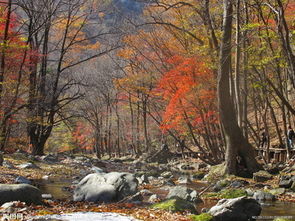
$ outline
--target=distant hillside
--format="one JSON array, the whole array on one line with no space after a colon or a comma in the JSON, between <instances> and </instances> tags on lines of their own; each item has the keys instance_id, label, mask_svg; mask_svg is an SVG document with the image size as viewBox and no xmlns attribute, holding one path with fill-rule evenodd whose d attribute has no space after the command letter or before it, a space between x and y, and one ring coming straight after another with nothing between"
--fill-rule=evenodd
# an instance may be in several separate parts
<instances>
[{"instance_id":1,"label":"distant hillside","mask_svg":"<svg viewBox=\"0 0 295 221\"><path fill-rule=\"evenodd\" d=\"M106 15L105 20L106 18L106 23L111 26L120 26L125 20L124 18L132 19L140 17L141 14L146 3L139 2L135 0L113 0L111 6L110 4L109 13Z\"/></svg>"}]
</instances>

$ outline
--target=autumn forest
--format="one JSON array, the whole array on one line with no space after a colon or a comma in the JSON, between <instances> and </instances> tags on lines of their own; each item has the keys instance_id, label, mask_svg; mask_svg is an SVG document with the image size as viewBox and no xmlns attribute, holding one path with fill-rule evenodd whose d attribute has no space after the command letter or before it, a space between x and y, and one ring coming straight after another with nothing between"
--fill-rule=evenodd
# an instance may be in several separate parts
<instances>
[{"instance_id":1,"label":"autumn forest","mask_svg":"<svg viewBox=\"0 0 295 221\"><path fill-rule=\"evenodd\" d=\"M210 176L212 169L221 165L221 176L243 177L260 183L257 173L271 173L273 182L282 182L282 173L273 174L268 170L272 169L284 170L279 164L294 168L288 175L295 178L295 135L293 129L295 123L295 0L285 0L116 0L1 0L0 8L0 150L5 158L15 160L14 154L24 154L34 161L48 156L63 159L72 155L85 164L85 156L105 165L109 173L115 161L126 163L131 158L134 166L145 161L160 169L161 163L182 162L189 167L181 170L192 170L197 163L199 170ZM138 219L149 220L183 220L232 220L220 219L211 212L210 219L193 218L182 215L156 214L157 219L145 218L145 211L137 211L138 215L120 210ZM284 188L295 188L295 179L290 178L294 184ZM120 202L126 197L116 195ZM202 195L212 185L202 189ZM32 172L21 175L28 178ZM124 203L128 210L133 206ZM113 210L118 210L117 205L112 205ZM80 195L74 195L74 200L79 199ZM295 201L294 193L290 199ZM0 183L5 183L0 177ZM99 211L107 212L104 208ZM174 178L179 177L173 173Z\"/></svg>"}]
</instances>

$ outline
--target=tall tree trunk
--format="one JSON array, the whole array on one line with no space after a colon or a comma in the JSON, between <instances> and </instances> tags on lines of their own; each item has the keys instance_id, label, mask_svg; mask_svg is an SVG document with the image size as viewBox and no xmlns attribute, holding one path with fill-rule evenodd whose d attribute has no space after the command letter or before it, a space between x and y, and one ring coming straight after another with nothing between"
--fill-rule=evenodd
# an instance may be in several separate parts
<instances>
[{"instance_id":1,"label":"tall tree trunk","mask_svg":"<svg viewBox=\"0 0 295 221\"><path fill-rule=\"evenodd\" d=\"M145 152L148 152L149 151L149 147L150 145L148 133L147 118L147 99L146 95L142 95L142 110L143 124L144 134L145 148Z\"/></svg>"},{"instance_id":2,"label":"tall tree trunk","mask_svg":"<svg viewBox=\"0 0 295 221\"><path fill-rule=\"evenodd\" d=\"M32 155L44 155L44 150L45 144L50 135L53 125L53 117L51 121L46 122L45 117L45 109L46 89L47 63L48 46L49 40L49 35L51 24L50 20L48 20L45 27L44 34L44 39L42 51L43 56L42 58L40 70L40 80L39 85L36 81L36 76L34 76L36 70L32 70L32 76L30 76L30 90L30 95L34 97L33 100L29 100L29 113L29 117L33 117L28 124L28 136L30 140L30 144L32 145Z\"/></svg>"},{"instance_id":3,"label":"tall tree trunk","mask_svg":"<svg viewBox=\"0 0 295 221\"><path fill-rule=\"evenodd\" d=\"M132 104L132 100L131 93L128 94L129 108L130 112L131 126L131 144L132 154L136 154L135 139L135 133L134 118L134 112Z\"/></svg>"},{"instance_id":4,"label":"tall tree trunk","mask_svg":"<svg viewBox=\"0 0 295 221\"><path fill-rule=\"evenodd\" d=\"M240 44L240 17L239 13L240 9L240 0L237 0L236 3L236 30L235 43L236 47L235 66L235 99L236 107L238 122L239 127L242 127L242 108L241 91L240 78L241 80L240 71L240 59L241 55Z\"/></svg>"},{"instance_id":5,"label":"tall tree trunk","mask_svg":"<svg viewBox=\"0 0 295 221\"><path fill-rule=\"evenodd\" d=\"M238 174L237 165L237 156L239 155L244 163L249 172L253 173L258 170L259 166L255 159L255 155L254 150L247 140L245 139L239 126L237 120L233 103L230 94L230 84L231 58L231 44L233 12L233 0L224 0L223 5L224 5L223 34L220 50L220 58L218 78L218 100L220 115L220 119L223 126L226 142L226 173L231 174Z\"/></svg>"},{"instance_id":6,"label":"tall tree trunk","mask_svg":"<svg viewBox=\"0 0 295 221\"><path fill-rule=\"evenodd\" d=\"M120 141L121 137L120 128L121 126L120 121L120 117L118 109L118 100L115 105L115 110L117 123L116 127L117 125L117 152L119 157L121 157L121 143Z\"/></svg>"},{"instance_id":7,"label":"tall tree trunk","mask_svg":"<svg viewBox=\"0 0 295 221\"><path fill-rule=\"evenodd\" d=\"M137 105L137 110L136 127L136 153L137 155L141 155L140 138L140 115L141 117L140 108L140 95L138 91L137 96L137 100L138 98Z\"/></svg>"},{"instance_id":8,"label":"tall tree trunk","mask_svg":"<svg viewBox=\"0 0 295 221\"><path fill-rule=\"evenodd\" d=\"M4 88L3 86L4 84L5 73L6 65L6 53L7 45L9 42L9 29L11 20L12 4L12 0L9 0L8 2L6 20L4 29L2 46L0 63L0 105L1 111L6 112L5 109L5 105L3 105L2 100ZM3 151L4 149L7 138L6 128L8 127L8 119L4 116L3 116L0 123L1 127L0 140L0 150Z\"/></svg>"}]
</instances>

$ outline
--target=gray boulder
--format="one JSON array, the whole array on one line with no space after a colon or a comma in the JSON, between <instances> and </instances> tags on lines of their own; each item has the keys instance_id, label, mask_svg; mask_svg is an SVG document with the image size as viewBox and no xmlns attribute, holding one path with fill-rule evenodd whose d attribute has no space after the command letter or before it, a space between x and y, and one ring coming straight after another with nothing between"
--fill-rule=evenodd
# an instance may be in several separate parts
<instances>
[{"instance_id":1,"label":"gray boulder","mask_svg":"<svg viewBox=\"0 0 295 221\"><path fill-rule=\"evenodd\" d=\"M188 184L192 183L192 182L189 177L181 176L180 178L179 176L178 183L181 184Z\"/></svg>"},{"instance_id":2,"label":"gray boulder","mask_svg":"<svg viewBox=\"0 0 295 221\"><path fill-rule=\"evenodd\" d=\"M256 191L253 196L253 197L255 200L264 201L271 201L275 200L275 196L272 194L267 192L261 191Z\"/></svg>"},{"instance_id":3,"label":"gray boulder","mask_svg":"<svg viewBox=\"0 0 295 221\"><path fill-rule=\"evenodd\" d=\"M213 216L215 221L244 221L253 220L252 216L259 216L261 212L261 206L256 200L244 197L237 197L239 198L229 199L225 199L219 200L217 204L210 209L208 213L212 215Z\"/></svg>"},{"instance_id":4,"label":"gray boulder","mask_svg":"<svg viewBox=\"0 0 295 221\"><path fill-rule=\"evenodd\" d=\"M200 201L199 196L198 198L198 193L196 191L186 187L180 186L175 186L177 187L173 187L169 188L169 192L166 198L169 199L177 197L185 200L190 202L194 202L195 203Z\"/></svg>"},{"instance_id":5,"label":"gray boulder","mask_svg":"<svg viewBox=\"0 0 295 221\"><path fill-rule=\"evenodd\" d=\"M49 163L55 163L59 161L58 158L58 156L57 155L49 154L44 156L43 157L42 155L41 160L45 161Z\"/></svg>"},{"instance_id":6,"label":"gray boulder","mask_svg":"<svg viewBox=\"0 0 295 221\"><path fill-rule=\"evenodd\" d=\"M255 173L253 173L253 180L257 182L264 182L268 180L272 179L272 175L266 171L261 170Z\"/></svg>"},{"instance_id":7,"label":"gray boulder","mask_svg":"<svg viewBox=\"0 0 295 221\"><path fill-rule=\"evenodd\" d=\"M19 169L41 169L36 165L35 164L28 162L30 163L27 163L21 164L17 166Z\"/></svg>"},{"instance_id":8,"label":"gray boulder","mask_svg":"<svg viewBox=\"0 0 295 221\"><path fill-rule=\"evenodd\" d=\"M275 189L268 190L270 191L268 192L274 195L280 195L285 193L286 192L285 188L277 188Z\"/></svg>"},{"instance_id":9,"label":"gray boulder","mask_svg":"<svg viewBox=\"0 0 295 221\"><path fill-rule=\"evenodd\" d=\"M279 185L279 187L284 188L290 188L292 186L293 182L290 178L289 180L285 179L287 180L280 180Z\"/></svg>"},{"instance_id":10,"label":"gray boulder","mask_svg":"<svg viewBox=\"0 0 295 221\"><path fill-rule=\"evenodd\" d=\"M244 180L234 180L234 181L230 183L230 187L235 188L240 188L249 184L250 183Z\"/></svg>"},{"instance_id":11,"label":"gray boulder","mask_svg":"<svg viewBox=\"0 0 295 221\"><path fill-rule=\"evenodd\" d=\"M19 201L24 202L29 205L33 203L34 204L42 204L42 202L41 191L37 188L31 185L27 184L0 184L0 205L1 205L7 202L15 201Z\"/></svg>"},{"instance_id":12,"label":"gray boulder","mask_svg":"<svg viewBox=\"0 0 295 221\"><path fill-rule=\"evenodd\" d=\"M138 182L133 174L127 173L112 172L110 173L102 174L96 173L90 174L83 178L76 187L74 191L74 195L73 197L74 201L79 201L102 202L108 202L121 200L128 196L133 195L137 192Z\"/></svg>"},{"instance_id":13,"label":"gray boulder","mask_svg":"<svg viewBox=\"0 0 295 221\"><path fill-rule=\"evenodd\" d=\"M281 178L280 176L279 187L286 188L290 188L295 180L295 176L291 177L293 176L282 176Z\"/></svg>"}]
</instances>

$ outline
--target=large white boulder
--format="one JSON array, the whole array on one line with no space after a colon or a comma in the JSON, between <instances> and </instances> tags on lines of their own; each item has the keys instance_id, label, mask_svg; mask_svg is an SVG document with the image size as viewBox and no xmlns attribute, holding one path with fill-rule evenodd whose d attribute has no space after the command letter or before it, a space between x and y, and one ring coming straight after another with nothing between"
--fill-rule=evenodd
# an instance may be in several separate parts
<instances>
[{"instance_id":1,"label":"large white boulder","mask_svg":"<svg viewBox=\"0 0 295 221\"><path fill-rule=\"evenodd\" d=\"M90 174L83 178L76 187L74 191L74 195L73 197L74 201L79 201L100 202L108 202L121 200L130 195L134 195L137 192L138 182L136 178L133 174L127 173L112 172L108 173L96 173Z\"/></svg>"}]
</instances>

